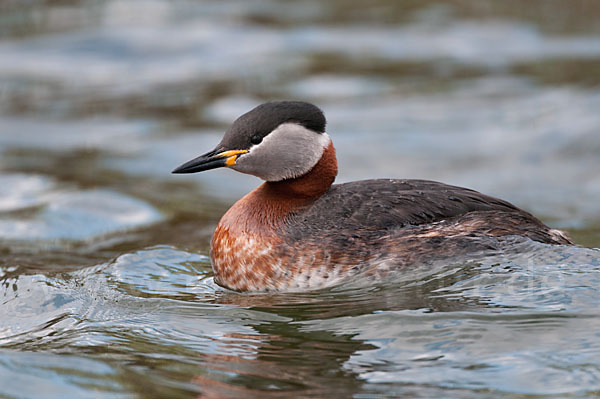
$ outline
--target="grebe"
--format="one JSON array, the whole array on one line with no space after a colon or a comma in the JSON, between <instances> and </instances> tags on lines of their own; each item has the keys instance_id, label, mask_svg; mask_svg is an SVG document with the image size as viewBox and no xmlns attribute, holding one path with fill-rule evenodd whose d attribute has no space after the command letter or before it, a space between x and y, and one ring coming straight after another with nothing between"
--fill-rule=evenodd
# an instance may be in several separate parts
<instances>
[{"instance_id":1,"label":"grebe","mask_svg":"<svg viewBox=\"0 0 600 399\"><path fill-rule=\"evenodd\" d=\"M238 118L228 130L215 149L176 168L172 173L191 173L224 167L259 177L266 181L233 205L218 223L211 242L211 258L216 283L228 289L239 291L294 291L324 288L359 275L382 279L392 270L480 251L502 249L503 239L515 236L549 244L574 244L564 233L550 228L530 214L505 201L468 189L431 181L379 179L332 185L337 174L336 154L330 138L325 131L326 119L318 107L309 103L296 101L265 102Z\"/></svg>"}]
</instances>

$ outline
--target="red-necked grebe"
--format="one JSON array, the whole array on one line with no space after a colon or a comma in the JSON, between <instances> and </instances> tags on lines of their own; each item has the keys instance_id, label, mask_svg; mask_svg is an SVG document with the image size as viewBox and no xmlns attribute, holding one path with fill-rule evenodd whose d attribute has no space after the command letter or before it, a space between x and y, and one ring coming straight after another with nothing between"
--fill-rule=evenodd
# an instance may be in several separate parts
<instances>
[{"instance_id":1,"label":"red-necked grebe","mask_svg":"<svg viewBox=\"0 0 600 399\"><path fill-rule=\"evenodd\" d=\"M503 239L514 236L550 244L573 244L564 233L550 228L528 213L505 201L468 189L431 181L379 179L332 185L337 173L337 160L332 142L325 130L326 120L320 108L306 102L282 101L262 104L237 119L229 129L215 149L176 168L172 173L193 173L221 167L226 167L261 178L266 182L234 204L225 214L217 225L211 244L211 258L216 282L223 287L239 291L298 291L328 287L360 274L382 279L391 271L457 255L502 249Z\"/></svg>"}]
</instances>

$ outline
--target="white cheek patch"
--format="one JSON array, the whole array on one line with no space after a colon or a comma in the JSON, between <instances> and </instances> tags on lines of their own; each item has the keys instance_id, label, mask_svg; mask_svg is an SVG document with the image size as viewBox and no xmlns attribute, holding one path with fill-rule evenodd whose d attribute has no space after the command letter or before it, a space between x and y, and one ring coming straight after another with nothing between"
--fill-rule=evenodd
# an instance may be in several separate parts
<instances>
[{"instance_id":1,"label":"white cheek patch","mask_svg":"<svg viewBox=\"0 0 600 399\"><path fill-rule=\"evenodd\" d=\"M317 133L295 123L286 123L280 125L265 137L260 144L252 146L247 154L240 156L231 168L237 171L254 175L268 181L278 181L298 177L310 171L318 162L331 141L329 136L325 133Z\"/></svg>"}]
</instances>

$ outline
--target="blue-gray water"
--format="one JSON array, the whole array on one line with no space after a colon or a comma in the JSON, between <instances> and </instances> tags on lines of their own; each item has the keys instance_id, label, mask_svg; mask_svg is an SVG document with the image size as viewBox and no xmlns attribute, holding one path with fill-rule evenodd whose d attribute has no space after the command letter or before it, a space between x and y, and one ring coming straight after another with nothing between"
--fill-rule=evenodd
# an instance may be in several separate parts
<instances>
[{"instance_id":1,"label":"blue-gray water","mask_svg":"<svg viewBox=\"0 0 600 399\"><path fill-rule=\"evenodd\" d=\"M0 9L0 398L305 397L581 398L600 397L600 250L600 154L600 5L592 1L372 1L136 1L2 2ZM305 294L235 294L213 284L207 248L215 223L232 202L260 182L224 169L186 177L169 174L174 167L214 147L229 122L262 101L287 98L309 100L323 107L340 162L339 182L375 177L426 178L469 187L510 200L553 226L567 230L580 246L562 247L520 242L514 251L415 269L379 286L343 287Z\"/></svg>"}]
</instances>

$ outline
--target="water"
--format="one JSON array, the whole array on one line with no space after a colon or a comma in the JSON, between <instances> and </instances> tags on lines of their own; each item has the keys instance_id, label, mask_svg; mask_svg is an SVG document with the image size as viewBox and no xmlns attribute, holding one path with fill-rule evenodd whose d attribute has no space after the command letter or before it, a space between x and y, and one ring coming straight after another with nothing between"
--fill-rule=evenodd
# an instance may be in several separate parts
<instances>
[{"instance_id":1,"label":"water","mask_svg":"<svg viewBox=\"0 0 600 399\"><path fill-rule=\"evenodd\" d=\"M587 398L600 396L600 250L600 118L600 7L593 2L504 1L440 2L379 1L366 3L267 0L175 2L113 0L98 2L5 2L0 11L0 398L250 397ZM300 294L234 294L213 284L207 248L215 223L232 202L260 182L224 169L196 176L173 176L169 170L213 147L231 120L266 99L299 98L318 103L325 111L340 163L340 182L374 177L425 178L466 186L510 200L555 227L568 230L580 247L557 247L524 242L511 253L484 256L414 270L380 286L347 286Z\"/></svg>"}]
</instances>

